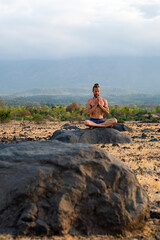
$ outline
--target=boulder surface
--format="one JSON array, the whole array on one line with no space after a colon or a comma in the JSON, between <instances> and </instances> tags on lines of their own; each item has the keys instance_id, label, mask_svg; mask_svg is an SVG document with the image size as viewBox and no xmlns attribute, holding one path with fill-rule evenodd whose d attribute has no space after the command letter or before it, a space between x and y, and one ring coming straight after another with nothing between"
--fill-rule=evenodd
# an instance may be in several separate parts
<instances>
[{"instance_id":1,"label":"boulder surface","mask_svg":"<svg viewBox=\"0 0 160 240\"><path fill-rule=\"evenodd\" d=\"M141 227L149 216L148 197L138 182L136 177L132 171L119 160L105 151L93 145L85 144L68 144L57 141L48 141L44 142L28 142L9 145L5 148L0 148L0 232L29 235L35 234L40 235L85 234L97 234L120 233L126 230L130 230Z\"/></svg>"},{"instance_id":2,"label":"boulder surface","mask_svg":"<svg viewBox=\"0 0 160 240\"><path fill-rule=\"evenodd\" d=\"M53 134L51 138L52 140L56 140L68 143L84 143L95 144L99 144L114 143L112 144L119 143L129 143L131 142L131 138L125 134L124 134L117 130L112 128L95 128L91 130L88 128L84 129L73 130L56 130Z\"/></svg>"},{"instance_id":3,"label":"boulder surface","mask_svg":"<svg viewBox=\"0 0 160 240\"><path fill-rule=\"evenodd\" d=\"M123 124L122 124L116 123L118 124L114 124L113 127L115 129L119 131L127 131L132 132L133 131L132 128L129 127Z\"/></svg>"}]
</instances>

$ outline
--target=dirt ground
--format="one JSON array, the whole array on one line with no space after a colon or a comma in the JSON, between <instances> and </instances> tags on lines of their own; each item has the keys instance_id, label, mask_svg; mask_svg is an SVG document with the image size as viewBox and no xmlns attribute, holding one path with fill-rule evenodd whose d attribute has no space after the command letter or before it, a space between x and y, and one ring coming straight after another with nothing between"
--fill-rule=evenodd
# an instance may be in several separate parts
<instances>
[{"instance_id":1,"label":"dirt ground","mask_svg":"<svg viewBox=\"0 0 160 240\"><path fill-rule=\"evenodd\" d=\"M102 148L118 158L122 161L126 163L135 173L139 181L148 194L150 200L151 210L151 217L142 230L130 233L128 233L124 236L75 236L77 237L69 236L62 237L54 236L49 238L45 237L17 237L16 239L25 240L46 240L50 239L55 240L100 240L123 239L129 240L144 239L151 240L153 239L160 240L160 123L145 123L130 121L123 123L132 129L132 131L127 131L124 133L132 137L132 142L128 144L99 144L98 147ZM6 144L11 143L15 144L20 141L40 141L49 140L55 130L60 129L67 122L57 122L59 121L52 122L48 122L42 125L37 125L32 122L27 121L23 122L16 121L12 121L4 124L0 124L0 143ZM0 235L0 240L6 239L10 240L14 239L12 236L6 235ZM83 129L85 125L74 122L69 124L76 126Z\"/></svg>"}]
</instances>

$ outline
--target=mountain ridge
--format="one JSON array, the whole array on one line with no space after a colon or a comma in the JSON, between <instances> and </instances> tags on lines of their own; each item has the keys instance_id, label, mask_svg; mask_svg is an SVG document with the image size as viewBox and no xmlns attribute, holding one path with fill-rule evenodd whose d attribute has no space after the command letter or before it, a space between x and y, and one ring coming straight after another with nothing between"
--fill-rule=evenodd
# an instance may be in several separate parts
<instances>
[{"instance_id":1,"label":"mountain ridge","mask_svg":"<svg viewBox=\"0 0 160 240\"><path fill-rule=\"evenodd\" d=\"M133 92L137 91L143 93L158 93L160 90L160 69L159 67L160 57L91 57L85 58L75 58L56 60L34 60L0 61L0 94L11 94L37 88L39 89L50 88L56 89L61 88L68 88L76 89L74 88L88 89L86 90L92 89L93 83L98 82L103 90L104 87L112 89L113 88L123 89L126 91Z\"/></svg>"}]
</instances>

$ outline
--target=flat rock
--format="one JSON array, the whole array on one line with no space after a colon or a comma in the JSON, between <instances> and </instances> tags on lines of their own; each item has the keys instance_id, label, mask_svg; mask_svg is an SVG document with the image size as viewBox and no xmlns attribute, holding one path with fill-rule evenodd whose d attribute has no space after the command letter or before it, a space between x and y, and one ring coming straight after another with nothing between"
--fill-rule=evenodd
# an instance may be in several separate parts
<instances>
[{"instance_id":1,"label":"flat rock","mask_svg":"<svg viewBox=\"0 0 160 240\"><path fill-rule=\"evenodd\" d=\"M39 235L90 234L122 233L126 230L131 230L142 227L150 212L148 198L145 192L140 185L134 173L119 160L105 151L93 145L85 144L68 144L57 141L48 141L44 142L27 142L10 145L0 148L0 233L11 233L21 235Z\"/></svg>"},{"instance_id":2,"label":"flat rock","mask_svg":"<svg viewBox=\"0 0 160 240\"><path fill-rule=\"evenodd\" d=\"M76 126L73 126L67 123L63 125L62 124L61 128L67 130L73 130L80 129Z\"/></svg>"},{"instance_id":3,"label":"flat rock","mask_svg":"<svg viewBox=\"0 0 160 240\"><path fill-rule=\"evenodd\" d=\"M142 130L140 131L145 133L148 132L154 132L154 130L149 128L147 128Z\"/></svg>"},{"instance_id":4,"label":"flat rock","mask_svg":"<svg viewBox=\"0 0 160 240\"><path fill-rule=\"evenodd\" d=\"M119 143L129 143L131 142L131 138L125 134L124 134L117 130L112 128L95 128L91 130L88 128L86 129L81 129L70 131L72 130L58 130L54 132L51 138L51 140L56 140L68 143L80 143L99 144L103 144L110 143L114 144Z\"/></svg>"},{"instance_id":5,"label":"flat rock","mask_svg":"<svg viewBox=\"0 0 160 240\"><path fill-rule=\"evenodd\" d=\"M113 128L119 131L127 131L132 132L133 130L133 129L123 124L116 123L118 124L115 124L114 123Z\"/></svg>"},{"instance_id":6,"label":"flat rock","mask_svg":"<svg viewBox=\"0 0 160 240\"><path fill-rule=\"evenodd\" d=\"M155 142L160 141L156 138L154 138L149 141L150 142Z\"/></svg>"}]
</instances>

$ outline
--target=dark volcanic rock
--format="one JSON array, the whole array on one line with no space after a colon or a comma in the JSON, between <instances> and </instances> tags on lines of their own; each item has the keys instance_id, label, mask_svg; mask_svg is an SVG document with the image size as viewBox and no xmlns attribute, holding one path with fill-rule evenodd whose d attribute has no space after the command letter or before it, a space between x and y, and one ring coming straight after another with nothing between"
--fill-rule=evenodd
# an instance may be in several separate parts
<instances>
[{"instance_id":1,"label":"dark volcanic rock","mask_svg":"<svg viewBox=\"0 0 160 240\"><path fill-rule=\"evenodd\" d=\"M132 128L129 127L123 124L118 124L118 123L114 125L113 124L113 128L119 131L128 131L132 132L133 131Z\"/></svg>"},{"instance_id":2,"label":"dark volcanic rock","mask_svg":"<svg viewBox=\"0 0 160 240\"><path fill-rule=\"evenodd\" d=\"M68 143L84 143L95 144L99 144L114 143L112 144L121 143L129 143L131 142L131 138L128 136L112 128L95 128L91 130L89 129L81 129L72 131L68 130L58 130L54 132L51 138L53 140L57 140Z\"/></svg>"},{"instance_id":3,"label":"dark volcanic rock","mask_svg":"<svg viewBox=\"0 0 160 240\"><path fill-rule=\"evenodd\" d=\"M158 139L154 138L153 138L148 142L155 142L160 141Z\"/></svg>"},{"instance_id":4,"label":"dark volcanic rock","mask_svg":"<svg viewBox=\"0 0 160 240\"><path fill-rule=\"evenodd\" d=\"M56 141L50 141L46 142L33 142L19 143L15 145L8 145L8 147L0 149L0 232L3 233L11 232L15 234L35 234L39 235L72 234L101 234L121 232L141 227L149 216L148 197L138 182L136 177L132 171L120 161L113 156L95 146L87 144L67 144Z\"/></svg>"},{"instance_id":5,"label":"dark volcanic rock","mask_svg":"<svg viewBox=\"0 0 160 240\"><path fill-rule=\"evenodd\" d=\"M141 138L145 139L145 138L148 136L144 133L143 132Z\"/></svg>"},{"instance_id":6,"label":"dark volcanic rock","mask_svg":"<svg viewBox=\"0 0 160 240\"><path fill-rule=\"evenodd\" d=\"M76 126L73 126L67 123L63 125L62 124L61 128L67 130L73 130L80 129Z\"/></svg>"},{"instance_id":7,"label":"dark volcanic rock","mask_svg":"<svg viewBox=\"0 0 160 240\"><path fill-rule=\"evenodd\" d=\"M142 130L140 131L145 133L148 132L154 132L154 130L149 128L147 128Z\"/></svg>"},{"instance_id":8,"label":"dark volcanic rock","mask_svg":"<svg viewBox=\"0 0 160 240\"><path fill-rule=\"evenodd\" d=\"M159 207L155 207L155 206L151 208L150 212L150 216L151 218L155 218L160 219L160 208Z\"/></svg>"}]
</instances>

